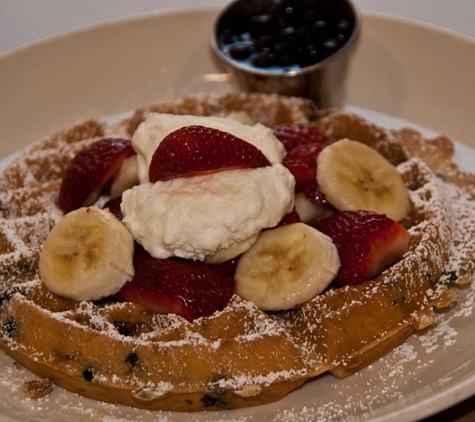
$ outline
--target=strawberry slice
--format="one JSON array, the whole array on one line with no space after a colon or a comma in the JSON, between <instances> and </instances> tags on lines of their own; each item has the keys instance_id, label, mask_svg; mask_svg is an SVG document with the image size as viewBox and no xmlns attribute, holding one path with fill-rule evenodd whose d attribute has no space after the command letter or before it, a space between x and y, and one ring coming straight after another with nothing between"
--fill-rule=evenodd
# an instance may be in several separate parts
<instances>
[{"instance_id":1,"label":"strawberry slice","mask_svg":"<svg viewBox=\"0 0 475 422\"><path fill-rule=\"evenodd\" d=\"M316 179L316 175L317 157L324 148L330 144L329 139L318 131L316 128L310 125L296 124L277 125L273 129L275 136L283 143L287 153L284 159L283 163L293 175L296 181L295 188L296 193L302 192L309 201L328 207L330 206L325 196L319 189Z\"/></svg>"},{"instance_id":2,"label":"strawberry slice","mask_svg":"<svg viewBox=\"0 0 475 422\"><path fill-rule=\"evenodd\" d=\"M107 209L120 221L124 220L123 219L123 215L122 211L120 207L122 200L122 196L118 196L120 197L109 199L103 206L104 209L108 208Z\"/></svg>"},{"instance_id":3,"label":"strawberry slice","mask_svg":"<svg viewBox=\"0 0 475 422\"><path fill-rule=\"evenodd\" d=\"M139 249L134 256L135 275L131 282L127 283L116 295L117 299L142 304L151 312L165 314L172 313L180 315L190 321L202 316L208 316L224 308L229 301L234 291L234 281L221 272L213 269L202 262L179 259L157 259L152 257L147 253Z\"/></svg>"},{"instance_id":4,"label":"strawberry slice","mask_svg":"<svg viewBox=\"0 0 475 422\"><path fill-rule=\"evenodd\" d=\"M65 213L69 212L84 206L92 205L99 197L103 189L107 187L113 176L118 170L124 159L134 154L130 141L118 138L106 138L93 143L78 153L69 164L66 169L61 185L59 196L59 207Z\"/></svg>"},{"instance_id":5,"label":"strawberry slice","mask_svg":"<svg viewBox=\"0 0 475 422\"><path fill-rule=\"evenodd\" d=\"M278 224L278 226L283 226L296 223L301 221L301 219L299 215L295 209L291 211L291 212L284 215L281 220Z\"/></svg>"},{"instance_id":6,"label":"strawberry slice","mask_svg":"<svg viewBox=\"0 0 475 422\"><path fill-rule=\"evenodd\" d=\"M304 186L310 183L316 183L316 175L317 157L326 145L320 144L304 144L296 147L289 151L285 157L283 163L283 165L287 167L294 177L296 181L296 192L302 191Z\"/></svg>"},{"instance_id":7,"label":"strawberry slice","mask_svg":"<svg viewBox=\"0 0 475 422\"><path fill-rule=\"evenodd\" d=\"M329 141L327 137L319 132L314 126L303 124L281 124L273 127L273 133L283 144L287 152L289 152L295 148L300 146L309 144L325 146L329 144Z\"/></svg>"},{"instance_id":8,"label":"strawberry slice","mask_svg":"<svg viewBox=\"0 0 475 422\"><path fill-rule=\"evenodd\" d=\"M379 274L390 265L398 261L407 250L411 237L408 231L400 224L384 215L369 211L358 210L356 211L342 211L324 219L312 222L311 226L331 237L339 252L341 264L340 270L336 277L335 282L344 285L354 285L370 279Z\"/></svg>"},{"instance_id":9,"label":"strawberry slice","mask_svg":"<svg viewBox=\"0 0 475 422\"><path fill-rule=\"evenodd\" d=\"M316 166L311 166L298 160L294 160L285 156L283 164L291 173L295 179L295 190L297 193L301 191L304 186L311 182L316 181Z\"/></svg>"},{"instance_id":10,"label":"strawberry slice","mask_svg":"<svg viewBox=\"0 0 475 422\"><path fill-rule=\"evenodd\" d=\"M234 276L236 269L240 259L240 255L236 257L231 259L231 260L215 264L208 264L210 268L214 270L219 272L226 277L232 280Z\"/></svg>"},{"instance_id":11,"label":"strawberry slice","mask_svg":"<svg viewBox=\"0 0 475 422\"><path fill-rule=\"evenodd\" d=\"M320 205L325 208L331 209L332 207L328 201L326 197L319 187L316 179L313 180L306 183L302 184L301 191L309 201Z\"/></svg>"},{"instance_id":12,"label":"strawberry slice","mask_svg":"<svg viewBox=\"0 0 475 422\"><path fill-rule=\"evenodd\" d=\"M181 128L167 135L159 145L153 155L149 169L149 178L151 182L162 181L180 177L187 177L224 170L235 169L256 168L270 165L269 161L260 150L253 145L229 133L212 128L195 125Z\"/></svg>"}]
</instances>

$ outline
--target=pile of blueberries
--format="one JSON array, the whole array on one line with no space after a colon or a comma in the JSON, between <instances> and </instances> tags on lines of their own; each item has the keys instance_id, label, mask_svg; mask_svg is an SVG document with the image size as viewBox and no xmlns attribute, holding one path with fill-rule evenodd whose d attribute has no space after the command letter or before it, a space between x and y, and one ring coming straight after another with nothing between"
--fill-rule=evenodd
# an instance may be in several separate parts
<instances>
[{"instance_id":1,"label":"pile of blueberries","mask_svg":"<svg viewBox=\"0 0 475 422\"><path fill-rule=\"evenodd\" d=\"M268 71L288 71L297 70L318 63L333 54L347 42L353 32L353 23L350 17L342 13L335 14L332 10L319 8L311 9L295 6L293 2L282 2L278 8L270 13L261 13L245 19L237 19L220 33L218 37L219 46L223 52L243 65Z\"/></svg>"}]
</instances>

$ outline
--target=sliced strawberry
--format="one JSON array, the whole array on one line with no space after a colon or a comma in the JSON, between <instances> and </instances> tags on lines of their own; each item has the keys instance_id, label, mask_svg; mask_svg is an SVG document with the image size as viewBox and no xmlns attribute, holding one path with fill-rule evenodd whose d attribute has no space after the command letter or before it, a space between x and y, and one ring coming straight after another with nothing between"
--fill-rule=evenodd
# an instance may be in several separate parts
<instances>
[{"instance_id":1,"label":"sliced strawberry","mask_svg":"<svg viewBox=\"0 0 475 422\"><path fill-rule=\"evenodd\" d=\"M312 203L318 204L326 208L332 208L331 204L328 201L326 197L319 187L316 178L306 183L301 186L301 191L309 201L314 202Z\"/></svg>"},{"instance_id":2,"label":"sliced strawberry","mask_svg":"<svg viewBox=\"0 0 475 422\"><path fill-rule=\"evenodd\" d=\"M284 165L291 173L295 179L295 190L297 193L301 191L303 186L310 182L316 181L316 166L312 167L300 161L284 158Z\"/></svg>"},{"instance_id":3,"label":"sliced strawberry","mask_svg":"<svg viewBox=\"0 0 475 422\"><path fill-rule=\"evenodd\" d=\"M313 126L306 124L281 124L273 127L273 134L283 143L286 150L288 152L299 146L310 144L317 145L321 145L323 147L329 144L328 138L322 134Z\"/></svg>"},{"instance_id":4,"label":"sliced strawberry","mask_svg":"<svg viewBox=\"0 0 475 422\"><path fill-rule=\"evenodd\" d=\"M226 277L232 280L234 276L236 268L238 264L240 259L240 255L230 260L215 264L208 264L211 268L219 272L225 276Z\"/></svg>"},{"instance_id":5,"label":"sliced strawberry","mask_svg":"<svg viewBox=\"0 0 475 422\"><path fill-rule=\"evenodd\" d=\"M171 133L164 138L154 153L149 168L149 178L151 182L162 181L180 177L188 177L200 174L230 169L258 168L271 164L260 150L253 145L229 133L208 127L194 125L184 127Z\"/></svg>"},{"instance_id":6,"label":"sliced strawberry","mask_svg":"<svg viewBox=\"0 0 475 422\"><path fill-rule=\"evenodd\" d=\"M301 222L301 219L299 215L295 209L289 213L285 214L279 223L278 226L282 226L292 224L299 222Z\"/></svg>"},{"instance_id":7,"label":"sliced strawberry","mask_svg":"<svg viewBox=\"0 0 475 422\"><path fill-rule=\"evenodd\" d=\"M103 208L107 208L119 221L122 221L123 217L123 215L122 211L120 207L122 200L122 196L119 196L119 197L108 200L103 206Z\"/></svg>"},{"instance_id":8,"label":"sliced strawberry","mask_svg":"<svg viewBox=\"0 0 475 422\"><path fill-rule=\"evenodd\" d=\"M307 199L315 203L325 206L329 205L325 197L318 187L316 179L316 174L317 158L321 151L330 143L328 138L322 134L314 127L310 125L297 124L276 125L273 129L275 136L283 143L287 153L284 159L283 163L293 175L296 181L295 188L296 193L303 192Z\"/></svg>"},{"instance_id":9,"label":"sliced strawberry","mask_svg":"<svg viewBox=\"0 0 475 422\"><path fill-rule=\"evenodd\" d=\"M410 234L403 226L384 215L368 211L359 210L357 211L345 211L339 212L327 218L311 223L311 226L331 237L338 250L341 262L341 266L335 281L343 285L354 285L370 279L379 274L390 265L398 261L407 250L410 240Z\"/></svg>"},{"instance_id":10,"label":"sliced strawberry","mask_svg":"<svg viewBox=\"0 0 475 422\"><path fill-rule=\"evenodd\" d=\"M329 144L325 143L320 143L318 144L308 144L300 145L294 148L287 153L285 159L297 161L307 165L311 168L315 169L316 165L316 160L321 151Z\"/></svg>"},{"instance_id":11,"label":"sliced strawberry","mask_svg":"<svg viewBox=\"0 0 475 422\"><path fill-rule=\"evenodd\" d=\"M116 295L118 299L141 304L153 313L174 313L182 316L190 321L201 316L209 316L216 311L221 310L226 306L234 291L234 284L232 280L220 272L201 262L178 259L157 259L144 252L135 252L134 259L135 274L133 280L125 285Z\"/></svg>"},{"instance_id":12,"label":"sliced strawberry","mask_svg":"<svg viewBox=\"0 0 475 422\"><path fill-rule=\"evenodd\" d=\"M79 152L73 159L67 167L61 185L59 196L59 207L65 213L69 212L84 206L92 205L98 198L105 187L110 185L110 180L118 169L125 158L134 154L130 141L117 138L106 138L95 142Z\"/></svg>"},{"instance_id":13,"label":"sliced strawberry","mask_svg":"<svg viewBox=\"0 0 475 422\"><path fill-rule=\"evenodd\" d=\"M328 142L322 142L314 144L313 143L309 143L298 145L289 151L284 158L283 164L286 166L296 179L296 192L301 191L302 186L312 181L316 181L316 172L317 158L320 153L328 144Z\"/></svg>"}]
</instances>

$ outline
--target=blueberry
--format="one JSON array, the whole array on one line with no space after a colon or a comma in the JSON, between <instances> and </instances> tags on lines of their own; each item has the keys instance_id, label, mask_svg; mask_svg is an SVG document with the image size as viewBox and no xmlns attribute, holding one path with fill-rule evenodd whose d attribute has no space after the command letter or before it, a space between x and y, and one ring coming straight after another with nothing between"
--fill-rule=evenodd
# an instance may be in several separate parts
<instances>
[{"instance_id":1,"label":"blueberry","mask_svg":"<svg viewBox=\"0 0 475 422\"><path fill-rule=\"evenodd\" d=\"M229 50L229 54L233 59L238 60L245 60L249 58L254 52L255 50L252 44L250 43L235 43Z\"/></svg>"},{"instance_id":2,"label":"blueberry","mask_svg":"<svg viewBox=\"0 0 475 422\"><path fill-rule=\"evenodd\" d=\"M326 39L322 42L322 46L325 52L324 54L328 55L332 54L339 48L339 44L338 43L335 39L329 38L330 39Z\"/></svg>"},{"instance_id":3,"label":"blueberry","mask_svg":"<svg viewBox=\"0 0 475 422\"><path fill-rule=\"evenodd\" d=\"M289 7L285 7L285 14L289 16L290 16L294 14L294 8L291 6L287 6Z\"/></svg>"},{"instance_id":4,"label":"blueberry","mask_svg":"<svg viewBox=\"0 0 475 422\"><path fill-rule=\"evenodd\" d=\"M128 354L125 360L125 362L129 364L134 368L139 360L139 359L138 355L134 352L132 352Z\"/></svg>"},{"instance_id":5,"label":"blueberry","mask_svg":"<svg viewBox=\"0 0 475 422\"><path fill-rule=\"evenodd\" d=\"M88 368L84 370L83 369L82 374L83 378L87 381L92 381L92 380L94 377L94 375L91 369L89 368Z\"/></svg>"},{"instance_id":6,"label":"blueberry","mask_svg":"<svg viewBox=\"0 0 475 422\"><path fill-rule=\"evenodd\" d=\"M344 34L337 34L336 39L340 44L341 45L342 45L346 42L347 38Z\"/></svg>"},{"instance_id":7,"label":"blueberry","mask_svg":"<svg viewBox=\"0 0 475 422\"><path fill-rule=\"evenodd\" d=\"M326 29L327 27L327 22L323 20L319 19L321 20L316 20L314 24L314 27L320 29Z\"/></svg>"},{"instance_id":8,"label":"blueberry","mask_svg":"<svg viewBox=\"0 0 475 422\"><path fill-rule=\"evenodd\" d=\"M302 14L301 18L301 22L305 25L313 24L317 18L317 14L313 9Z\"/></svg>"},{"instance_id":9,"label":"blueberry","mask_svg":"<svg viewBox=\"0 0 475 422\"><path fill-rule=\"evenodd\" d=\"M294 26L285 26L281 31L279 35L279 38L283 40L287 39L292 38L295 36L296 32L296 30Z\"/></svg>"},{"instance_id":10,"label":"blueberry","mask_svg":"<svg viewBox=\"0 0 475 422\"><path fill-rule=\"evenodd\" d=\"M207 394L206 394L202 396L201 401L204 405L204 407L210 407L218 405L220 403L220 399L217 397Z\"/></svg>"},{"instance_id":11,"label":"blueberry","mask_svg":"<svg viewBox=\"0 0 475 422\"><path fill-rule=\"evenodd\" d=\"M275 60L276 66L280 66L285 68L294 65L297 61L296 56L292 48L288 44L282 43L278 43L274 46Z\"/></svg>"},{"instance_id":12,"label":"blueberry","mask_svg":"<svg viewBox=\"0 0 475 422\"><path fill-rule=\"evenodd\" d=\"M256 40L260 38L261 36L270 35L277 33L279 29L279 22L272 15L268 14L262 14L251 17L249 21L250 25L250 31L251 39Z\"/></svg>"},{"instance_id":13,"label":"blueberry","mask_svg":"<svg viewBox=\"0 0 475 422\"><path fill-rule=\"evenodd\" d=\"M341 32L347 33L351 32L351 28L349 23L348 21L344 19L341 19L337 22L336 29Z\"/></svg>"},{"instance_id":14,"label":"blueberry","mask_svg":"<svg viewBox=\"0 0 475 422\"><path fill-rule=\"evenodd\" d=\"M255 66L260 68L264 68L272 66L274 62L275 57L273 53L267 52L263 52L255 54L251 57L251 63Z\"/></svg>"},{"instance_id":15,"label":"blueberry","mask_svg":"<svg viewBox=\"0 0 475 422\"><path fill-rule=\"evenodd\" d=\"M267 48L269 48L272 46L274 38L270 35L261 35L255 42L256 47L259 51L260 50Z\"/></svg>"},{"instance_id":16,"label":"blueberry","mask_svg":"<svg viewBox=\"0 0 475 422\"><path fill-rule=\"evenodd\" d=\"M219 43L222 45L230 45L239 40L238 35L229 28L225 30L224 30L218 38Z\"/></svg>"}]
</instances>

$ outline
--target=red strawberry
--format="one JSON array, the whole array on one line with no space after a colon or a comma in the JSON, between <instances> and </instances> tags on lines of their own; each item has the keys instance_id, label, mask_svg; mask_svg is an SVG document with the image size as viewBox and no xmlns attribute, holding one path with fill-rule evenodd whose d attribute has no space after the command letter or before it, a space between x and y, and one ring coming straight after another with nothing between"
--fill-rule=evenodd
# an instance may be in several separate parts
<instances>
[{"instance_id":1,"label":"red strawberry","mask_svg":"<svg viewBox=\"0 0 475 422\"><path fill-rule=\"evenodd\" d=\"M283 163L286 168L291 172L295 179L295 191L300 192L303 186L310 182L316 181L316 166L312 167L300 161L296 160L288 159L286 156Z\"/></svg>"},{"instance_id":2,"label":"red strawberry","mask_svg":"<svg viewBox=\"0 0 475 422\"><path fill-rule=\"evenodd\" d=\"M286 166L296 179L296 191L299 192L303 185L307 184L308 182L316 180L316 168L317 158L321 151L328 145L328 141L326 139L320 139L320 143L307 143L295 146L287 152L283 162L284 166Z\"/></svg>"},{"instance_id":3,"label":"red strawberry","mask_svg":"<svg viewBox=\"0 0 475 422\"><path fill-rule=\"evenodd\" d=\"M309 144L320 145L325 146L329 144L328 138L319 132L314 126L303 124L281 124L283 125L278 125L273 128L274 135L283 143L286 150L288 152L299 146Z\"/></svg>"},{"instance_id":4,"label":"red strawberry","mask_svg":"<svg viewBox=\"0 0 475 422\"><path fill-rule=\"evenodd\" d=\"M341 266L335 280L338 284L349 285L355 285L367 280L374 276L379 274L390 265L398 261L407 250L410 240L410 234L403 226L384 215L369 211L357 210L359 211L344 211L336 213L329 217L312 223L311 226L331 237L337 248L340 256Z\"/></svg>"},{"instance_id":5,"label":"red strawberry","mask_svg":"<svg viewBox=\"0 0 475 422\"><path fill-rule=\"evenodd\" d=\"M182 316L190 321L198 317L210 315L216 311L221 310L226 306L234 291L234 283L229 277L201 262L178 259L157 259L144 252L138 251L134 256L134 262L135 274L133 280L125 285L116 295L118 299L141 304L153 313L174 313Z\"/></svg>"},{"instance_id":6,"label":"red strawberry","mask_svg":"<svg viewBox=\"0 0 475 422\"><path fill-rule=\"evenodd\" d=\"M301 191L309 201L327 208L332 208L326 197L319 187L316 178L306 183L301 186Z\"/></svg>"},{"instance_id":7,"label":"red strawberry","mask_svg":"<svg viewBox=\"0 0 475 422\"><path fill-rule=\"evenodd\" d=\"M300 216L299 215L295 209L294 210L289 213L288 213L282 217L281 221L279 222L278 226L282 226L291 224L299 222L301 222Z\"/></svg>"},{"instance_id":8,"label":"red strawberry","mask_svg":"<svg viewBox=\"0 0 475 422\"><path fill-rule=\"evenodd\" d=\"M103 208L107 208L119 221L123 221L123 215L122 211L120 207L122 200L122 196L119 197L115 198L114 198L107 201L103 206Z\"/></svg>"},{"instance_id":9,"label":"red strawberry","mask_svg":"<svg viewBox=\"0 0 475 422\"><path fill-rule=\"evenodd\" d=\"M208 264L211 268L219 272L225 276L226 277L232 280L234 276L235 271L240 259L240 255L236 257L231 259L231 260L215 264Z\"/></svg>"},{"instance_id":10,"label":"red strawberry","mask_svg":"<svg viewBox=\"0 0 475 422\"><path fill-rule=\"evenodd\" d=\"M294 148L287 153L285 159L290 160L297 161L307 165L315 170L316 165L316 161L317 157L320 153L327 145L327 143L321 143L319 144L308 144L300 145Z\"/></svg>"},{"instance_id":11,"label":"red strawberry","mask_svg":"<svg viewBox=\"0 0 475 422\"><path fill-rule=\"evenodd\" d=\"M203 173L207 173L229 169L259 168L271 164L260 150L253 145L229 133L212 128L194 125L181 128L171 133L164 138L154 153L149 168L149 177L151 182L162 181L179 177L188 177Z\"/></svg>"},{"instance_id":12,"label":"red strawberry","mask_svg":"<svg viewBox=\"0 0 475 422\"><path fill-rule=\"evenodd\" d=\"M59 196L59 207L65 214L83 206L88 206L94 203L120 166L123 160L134 153L130 141L116 138L107 138L95 142L79 152L73 159L67 167L61 185Z\"/></svg>"},{"instance_id":13,"label":"red strawberry","mask_svg":"<svg viewBox=\"0 0 475 422\"><path fill-rule=\"evenodd\" d=\"M317 158L320 153L329 143L329 139L318 131L316 128L310 125L296 124L277 125L273 129L275 135L284 145L287 152L283 164L287 167L294 177L296 181L295 189L296 193L303 192L309 201L323 205L328 205L328 201L318 187L316 179L316 172Z\"/></svg>"}]
</instances>

